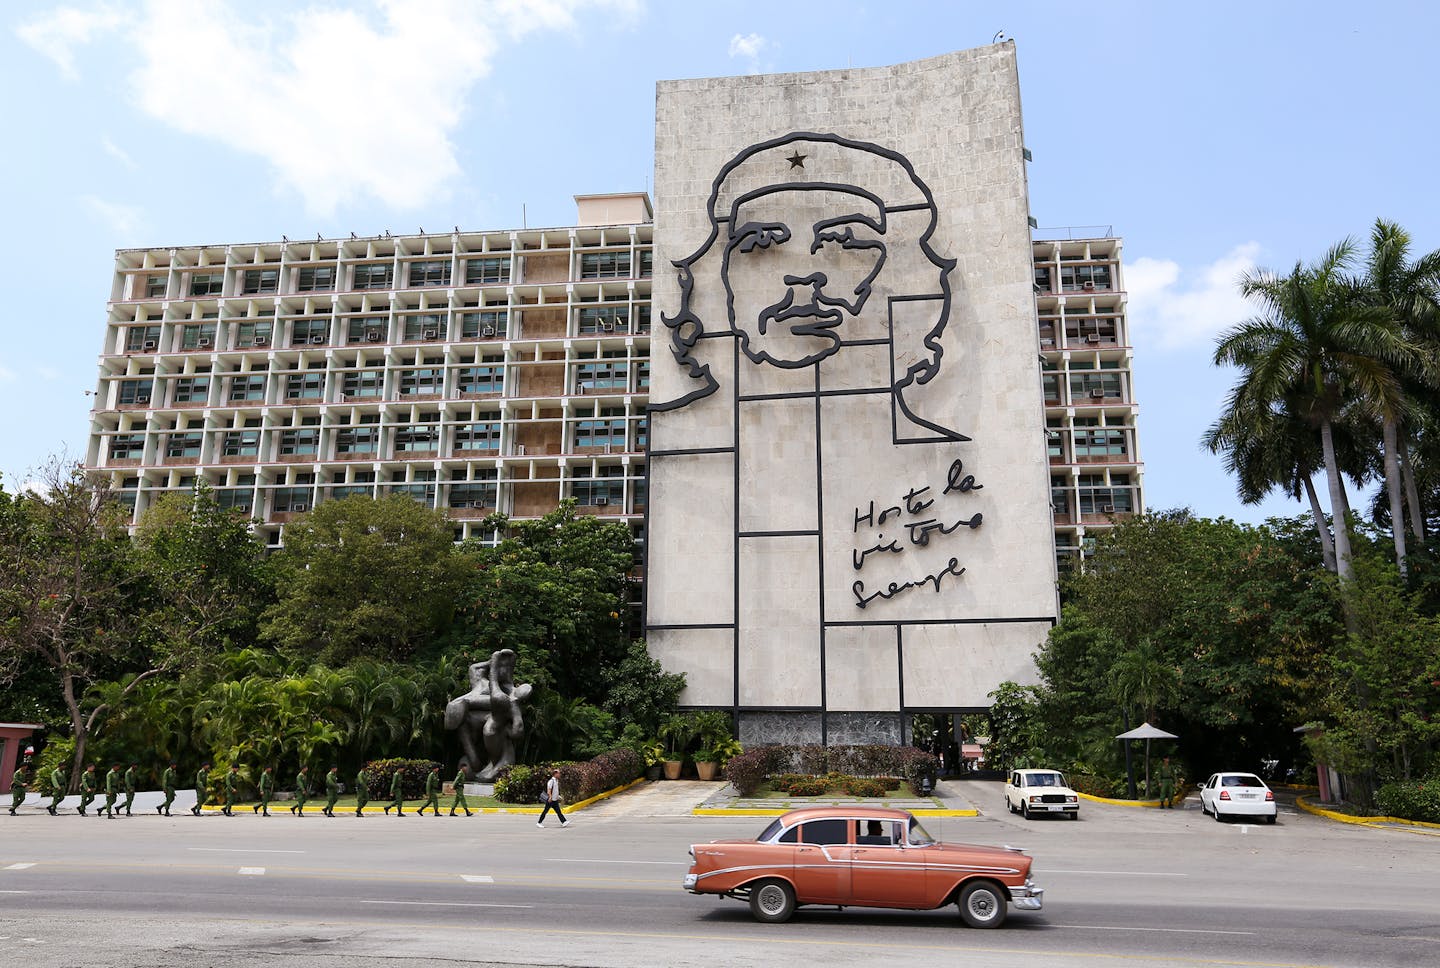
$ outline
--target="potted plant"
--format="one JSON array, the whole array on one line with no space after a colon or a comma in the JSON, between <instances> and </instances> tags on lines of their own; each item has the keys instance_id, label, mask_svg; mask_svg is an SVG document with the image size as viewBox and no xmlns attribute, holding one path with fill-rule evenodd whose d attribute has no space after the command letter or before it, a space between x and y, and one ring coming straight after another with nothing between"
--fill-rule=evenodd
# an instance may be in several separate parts
<instances>
[{"instance_id":1,"label":"potted plant","mask_svg":"<svg viewBox=\"0 0 1440 968\"><path fill-rule=\"evenodd\" d=\"M715 781L720 765L719 758L716 752L707 748L696 752L693 756L697 772L698 779L702 781Z\"/></svg>"},{"instance_id":2,"label":"potted plant","mask_svg":"<svg viewBox=\"0 0 1440 968\"><path fill-rule=\"evenodd\" d=\"M720 768L729 757L735 755L731 750L732 745L738 753L738 745L732 737L729 715L717 709L694 713L693 722L695 734L699 739L701 748L694 756L698 777L702 780L714 780Z\"/></svg>"},{"instance_id":3,"label":"potted plant","mask_svg":"<svg viewBox=\"0 0 1440 968\"><path fill-rule=\"evenodd\" d=\"M695 725L692 716L677 713L670 716L660 726L658 731L660 738L666 742L666 756L664 762L664 776L670 780L679 779L684 760L685 750L695 734Z\"/></svg>"},{"instance_id":4,"label":"potted plant","mask_svg":"<svg viewBox=\"0 0 1440 968\"><path fill-rule=\"evenodd\" d=\"M663 767L666 757L664 746L658 743L644 745L640 751L645 763L645 776L647 780L659 780L662 774Z\"/></svg>"}]
</instances>

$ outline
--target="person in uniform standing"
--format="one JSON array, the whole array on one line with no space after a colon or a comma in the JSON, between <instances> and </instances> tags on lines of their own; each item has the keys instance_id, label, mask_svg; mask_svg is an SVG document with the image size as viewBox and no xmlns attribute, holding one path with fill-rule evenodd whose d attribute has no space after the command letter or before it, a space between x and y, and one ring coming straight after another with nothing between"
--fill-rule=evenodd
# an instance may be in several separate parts
<instances>
[{"instance_id":1,"label":"person in uniform standing","mask_svg":"<svg viewBox=\"0 0 1440 968\"><path fill-rule=\"evenodd\" d=\"M56 767L52 772L50 777L52 801L46 810L53 816L58 815L58 809L64 797L67 784L65 776L60 768Z\"/></svg>"},{"instance_id":2,"label":"person in uniform standing","mask_svg":"<svg viewBox=\"0 0 1440 968\"><path fill-rule=\"evenodd\" d=\"M392 775L391 788L392 801L384 809L387 816L393 807L397 812L397 816L403 816L403 793L402 789L403 777L403 770L397 768Z\"/></svg>"},{"instance_id":3,"label":"person in uniform standing","mask_svg":"<svg viewBox=\"0 0 1440 968\"><path fill-rule=\"evenodd\" d=\"M259 792L260 802L252 807L252 813L262 813L263 816L268 817L268 806L274 791L274 780L272 767L266 766L262 772L259 782Z\"/></svg>"},{"instance_id":4,"label":"person in uniform standing","mask_svg":"<svg viewBox=\"0 0 1440 968\"><path fill-rule=\"evenodd\" d=\"M119 764L114 764L105 776L104 780L106 799L105 806L97 815L105 814L112 820L114 816L114 806L119 794L123 780Z\"/></svg>"},{"instance_id":5,"label":"person in uniform standing","mask_svg":"<svg viewBox=\"0 0 1440 968\"><path fill-rule=\"evenodd\" d=\"M26 797L27 785L25 781L25 775L22 767L15 770L12 776L12 803L8 813L12 816L16 816L18 807L23 804Z\"/></svg>"},{"instance_id":6,"label":"person in uniform standing","mask_svg":"<svg viewBox=\"0 0 1440 968\"><path fill-rule=\"evenodd\" d=\"M296 803L289 808L292 814L303 817L303 808L309 796L308 777L308 767L302 765L297 773L295 780L295 793Z\"/></svg>"},{"instance_id":7,"label":"person in uniform standing","mask_svg":"<svg viewBox=\"0 0 1440 968\"><path fill-rule=\"evenodd\" d=\"M453 785L454 798L450 811L450 816L454 816L457 808L464 809L466 817L471 816L464 790L464 785L467 779L466 772L462 765L457 772Z\"/></svg>"},{"instance_id":8,"label":"person in uniform standing","mask_svg":"<svg viewBox=\"0 0 1440 968\"><path fill-rule=\"evenodd\" d=\"M171 816L170 809L176 796L177 764L172 761L162 773L161 783L164 796L164 802L156 808L157 813L167 817Z\"/></svg>"},{"instance_id":9,"label":"person in uniform standing","mask_svg":"<svg viewBox=\"0 0 1440 968\"><path fill-rule=\"evenodd\" d=\"M432 810L432 816L438 818L438 805L440 781L439 772L439 765L431 769L427 777L426 786L426 801L418 811L418 815L423 815L424 810L428 807Z\"/></svg>"},{"instance_id":10,"label":"person in uniform standing","mask_svg":"<svg viewBox=\"0 0 1440 968\"><path fill-rule=\"evenodd\" d=\"M96 798L96 789L95 768L94 764L89 764L82 775L81 784L81 798L78 808L78 815L86 816L86 809Z\"/></svg>"},{"instance_id":11,"label":"person in uniform standing","mask_svg":"<svg viewBox=\"0 0 1440 968\"><path fill-rule=\"evenodd\" d=\"M221 813L227 816L233 816L233 809L237 796L240 778L237 765L232 764L224 778L224 784L225 804Z\"/></svg>"},{"instance_id":12,"label":"person in uniform standing","mask_svg":"<svg viewBox=\"0 0 1440 968\"><path fill-rule=\"evenodd\" d=\"M369 795L369 790L365 770L362 766L357 774L356 781L356 808L355 815L359 817L363 816L363 807L368 803Z\"/></svg>"},{"instance_id":13,"label":"person in uniform standing","mask_svg":"<svg viewBox=\"0 0 1440 968\"><path fill-rule=\"evenodd\" d=\"M197 772L195 777L196 803L191 809L192 815L201 816L201 809L207 800L208 792L208 780L211 767L209 763L204 763Z\"/></svg>"},{"instance_id":14,"label":"person in uniform standing","mask_svg":"<svg viewBox=\"0 0 1440 968\"><path fill-rule=\"evenodd\" d=\"M124 774L124 785L125 795L124 810L127 817L132 815L132 808L137 789L139 768L137 763L132 763Z\"/></svg>"},{"instance_id":15,"label":"person in uniform standing","mask_svg":"<svg viewBox=\"0 0 1440 968\"><path fill-rule=\"evenodd\" d=\"M322 813L328 817L334 817L333 811L339 796L338 767L332 766L326 774L325 779L327 801Z\"/></svg>"},{"instance_id":16,"label":"person in uniform standing","mask_svg":"<svg viewBox=\"0 0 1440 968\"><path fill-rule=\"evenodd\" d=\"M543 827L545 818L553 808L563 827L569 826L569 822L564 816L560 806L561 801L560 782L560 769L554 769L551 777L547 782L544 792L544 798L545 806L536 825Z\"/></svg>"},{"instance_id":17,"label":"person in uniform standing","mask_svg":"<svg viewBox=\"0 0 1440 968\"><path fill-rule=\"evenodd\" d=\"M1173 809L1173 802L1175 794L1175 773L1170 761L1170 757L1166 756L1162 760L1161 764L1158 769L1160 808L1168 808Z\"/></svg>"}]
</instances>

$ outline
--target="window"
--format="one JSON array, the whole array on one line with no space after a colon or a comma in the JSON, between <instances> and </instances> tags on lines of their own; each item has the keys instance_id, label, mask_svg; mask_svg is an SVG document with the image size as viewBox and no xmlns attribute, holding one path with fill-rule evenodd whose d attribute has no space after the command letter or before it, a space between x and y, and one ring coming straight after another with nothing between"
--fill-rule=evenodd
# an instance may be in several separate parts
<instances>
[{"instance_id":1,"label":"window","mask_svg":"<svg viewBox=\"0 0 1440 968\"><path fill-rule=\"evenodd\" d=\"M275 489L272 493L272 505L275 513L299 513L309 510L312 502L312 489L307 486L289 486Z\"/></svg>"},{"instance_id":2,"label":"window","mask_svg":"<svg viewBox=\"0 0 1440 968\"><path fill-rule=\"evenodd\" d=\"M628 387L629 364L625 361L626 350L606 350L598 357L602 362L580 364L577 368L576 382L579 392L614 390L625 391ZM582 354L582 358L597 359L593 354Z\"/></svg>"},{"instance_id":3,"label":"window","mask_svg":"<svg viewBox=\"0 0 1440 968\"><path fill-rule=\"evenodd\" d=\"M804 823L801 828L800 843L819 845L836 845L848 843L847 820L837 818L835 819L812 820Z\"/></svg>"},{"instance_id":4,"label":"window","mask_svg":"<svg viewBox=\"0 0 1440 968\"><path fill-rule=\"evenodd\" d=\"M1115 372L1089 372L1076 374L1072 373L1069 379L1072 400L1079 402L1090 399L1121 398L1121 383L1120 374Z\"/></svg>"},{"instance_id":5,"label":"window","mask_svg":"<svg viewBox=\"0 0 1440 968\"><path fill-rule=\"evenodd\" d=\"M643 304L635 307L635 313L634 332L642 334L647 334L651 332L651 306L648 304Z\"/></svg>"},{"instance_id":6,"label":"window","mask_svg":"<svg viewBox=\"0 0 1440 968\"><path fill-rule=\"evenodd\" d=\"M640 278L651 278L653 274L653 250L647 248L639 250L639 272L638 274Z\"/></svg>"},{"instance_id":7,"label":"window","mask_svg":"<svg viewBox=\"0 0 1440 968\"><path fill-rule=\"evenodd\" d=\"M209 394L210 378L205 376L179 378L174 383L174 400L175 404L188 403L207 403Z\"/></svg>"},{"instance_id":8,"label":"window","mask_svg":"<svg viewBox=\"0 0 1440 968\"><path fill-rule=\"evenodd\" d=\"M310 399L317 400L323 398L324 388L324 373L305 373L303 374L294 374L286 376L285 393L286 399Z\"/></svg>"},{"instance_id":9,"label":"window","mask_svg":"<svg viewBox=\"0 0 1440 968\"><path fill-rule=\"evenodd\" d=\"M336 268L332 265L324 266L310 266L302 267L297 271L296 289L300 292L330 291L335 288Z\"/></svg>"},{"instance_id":10,"label":"window","mask_svg":"<svg viewBox=\"0 0 1440 968\"><path fill-rule=\"evenodd\" d=\"M1071 493L1066 477L1051 477L1051 506L1054 514L1062 516L1069 516L1071 507Z\"/></svg>"},{"instance_id":11,"label":"window","mask_svg":"<svg viewBox=\"0 0 1440 968\"><path fill-rule=\"evenodd\" d=\"M344 375L342 389L343 394L348 398L377 398L381 396L383 388L383 372L378 369L370 369L357 372L349 372Z\"/></svg>"},{"instance_id":12,"label":"window","mask_svg":"<svg viewBox=\"0 0 1440 968\"><path fill-rule=\"evenodd\" d=\"M299 319L293 321L291 325L291 346L310 345L323 345L329 342L329 320L321 318Z\"/></svg>"},{"instance_id":13,"label":"window","mask_svg":"<svg viewBox=\"0 0 1440 968\"><path fill-rule=\"evenodd\" d=\"M1033 280L1035 289L1039 292L1046 293L1051 292L1051 277L1052 269L1048 266L1035 266Z\"/></svg>"},{"instance_id":14,"label":"window","mask_svg":"<svg viewBox=\"0 0 1440 968\"><path fill-rule=\"evenodd\" d=\"M226 432L222 438L222 454L226 457L237 457L241 456L252 457L258 456L260 430L243 430Z\"/></svg>"},{"instance_id":15,"label":"window","mask_svg":"<svg viewBox=\"0 0 1440 968\"><path fill-rule=\"evenodd\" d=\"M167 277L163 275L153 275L146 278L145 289L146 298L153 299L161 299L165 298L167 290Z\"/></svg>"},{"instance_id":16,"label":"window","mask_svg":"<svg viewBox=\"0 0 1440 968\"><path fill-rule=\"evenodd\" d=\"M502 339L507 336L508 322L508 312L504 310L489 310L485 311L465 313L461 315L461 339Z\"/></svg>"},{"instance_id":17,"label":"window","mask_svg":"<svg viewBox=\"0 0 1440 968\"><path fill-rule=\"evenodd\" d=\"M1078 476L1078 509L1081 514L1098 514L1128 512L1133 511L1133 493L1129 486L1129 474L1112 474L1108 485L1101 474L1083 474Z\"/></svg>"},{"instance_id":18,"label":"window","mask_svg":"<svg viewBox=\"0 0 1440 968\"><path fill-rule=\"evenodd\" d=\"M153 352L157 350L161 329L159 325L152 326L133 326L127 328L126 339L126 350L132 352Z\"/></svg>"},{"instance_id":19,"label":"window","mask_svg":"<svg viewBox=\"0 0 1440 968\"><path fill-rule=\"evenodd\" d=\"M350 317L347 324L347 343L353 344L365 342L372 343L380 343L385 341L388 328L387 318L383 316Z\"/></svg>"},{"instance_id":20,"label":"window","mask_svg":"<svg viewBox=\"0 0 1440 968\"><path fill-rule=\"evenodd\" d=\"M575 448L604 448L608 450L623 451L626 443L625 422L622 409L618 415L613 415L616 408L602 408L602 416L610 419L585 419L577 422L575 432Z\"/></svg>"},{"instance_id":21,"label":"window","mask_svg":"<svg viewBox=\"0 0 1440 968\"><path fill-rule=\"evenodd\" d=\"M353 289L358 290L392 289L393 271L393 265L389 263L365 263L354 266L354 276Z\"/></svg>"},{"instance_id":22,"label":"window","mask_svg":"<svg viewBox=\"0 0 1440 968\"><path fill-rule=\"evenodd\" d=\"M581 254L580 267L580 279L625 278L631 276L631 256L628 250L606 252L589 252Z\"/></svg>"},{"instance_id":23,"label":"window","mask_svg":"<svg viewBox=\"0 0 1440 968\"><path fill-rule=\"evenodd\" d=\"M428 368L399 371L399 396L422 394L439 394L443 393L444 370L440 368Z\"/></svg>"},{"instance_id":24,"label":"window","mask_svg":"<svg viewBox=\"0 0 1440 968\"><path fill-rule=\"evenodd\" d=\"M253 496L253 489L249 487L222 487L214 490L214 497L219 507L223 509L249 512Z\"/></svg>"},{"instance_id":25,"label":"window","mask_svg":"<svg viewBox=\"0 0 1440 968\"><path fill-rule=\"evenodd\" d=\"M649 389L650 382L650 364L648 360L641 360L636 367L636 390L642 392Z\"/></svg>"},{"instance_id":26,"label":"window","mask_svg":"<svg viewBox=\"0 0 1440 968\"><path fill-rule=\"evenodd\" d=\"M577 469L571 484L571 495L578 504L588 506L621 505L624 497L624 486L623 482L624 468L619 466L599 467L593 477L587 469Z\"/></svg>"},{"instance_id":27,"label":"window","mask_svg":"<svg viewBox=\"0 0 1440 968\"><path fill-rule=\"evenodd\" d=\"M242 294L248 294L274 294L278 288L279 268L272 269L259 269L245 270L243 276Z\"/></svg>"},{"instance_id":28,"label":"window","mask_svg":"<svg viewBox=\"0 0 1440 968\"><path fill-rule=\"evenodd\" d=\"M182 329L182 350L211 349L215 348L216 330L216 323L185 325Z\"/></svg>"},{"instance_id":29,"label":"window","mask_svg":"<svg viewBox=\"0 0 1440 968\"><path fill-rule=\"evenodd\" d=\"M583 307L579 312L579 323L578 330L580 334L624 333L628 331L628 309L623 306Z\"/></svg>"},{"instance_id":30,"label":"window","mask_svg":"<svg viewBox=\"0 0 1440 968\"><path fill-rule=\"evenodd\" d=\"M1061 265L1060 270L1061 291L1068 292L1111 289L1111 267L1107 264L1100 265Z\"/></svg>"},{"instance_id":31,"label":"window","mask_svg":"<svg viewBox=\"0 0 1440 968\"><path fill-rule=\"evenodd\" d=\"M120 460L140 459L143 455L144 441L144 434L119 434L112 437L109 444L109 455L111 459Z\"/></svg>"},{"instance_id":32,"label":"window","mask_svg":"<svg viewBox=\"0 0 1440 968\"><path fill-rule=\"evenodd\" d=\"M635 423L635 449L639 451L645 450L648 445L648 418L642 418Z\"/></svg>"},{"instance_id":33,"label":"window","mask_svg":"<svg viewBox=\"0 0 1440 968\"><path fill-rule=\"evenodd\" d=\"M315 455L319 450L320 430L312 427L284 431L281 436L280 454L285 456L302 455Z\"/></svg>"},{"instance_id":34,"label":"window","mask_svg":"<svg viewBox=\"0 0 1440 968\"><path fill-rule=\"evenodd\" d=\"M118 404L123 406L149 404L151 397L153 386L152 380L147 379L143 380L124 380L119 383L118 394Z\"/></svg>"},{"instance_id":35,"label":"window","mask_svg":"<svg viewBox=\"0 0 1440 968\"><path fill-rule=\"evenodd\" d=\"M223 294L224 272L211 272L209 273L193 273L190 277L190 284L189 289L191 297L219 296Z\"/></svg>"},{"instance_id":36,"label":"window","mask_svg":"<svg viewBox=\"0 0 1440 968\"><path fill-rule=\"evenodd\" d=\"M274 327L273 320L266 318L253 318L241 321L238 325L236 330L237 348L243 348L253 346L261 347L270 345Z\"/></svg>"},{"instance_id":37,"label":"window","mask_svg":"<svg viewBox=\"0 0 1440 968\"><path fill-rule=\"evenodd\" d=\"M498 494L497 471L490 469L474 471L474 480L453 482L448 488L447 505L452 508L474 507L492 509L498 505Z\"/></svg>"},{"instance_id":38,"label":"window","mask_svg":"<svg viewBox=\"0 0 1440 968\"><path fill-rule=\"evenodd\" d=\"M427 341L447 338L446 314L442 313L427 313L425 314L410 314L402 317L403 329L402 339L406 342Z\"/></svg>"},{"instance_id":39,"label":"window","mask_svg":"<svg viewBox=\"0 0 1440 968\"><path fill-rule=\"evenodd\" d=\"M451 276L451 264L448 258L443 260L419 261L409 263L408 272L408 286L413 288L449 285Z\"/></svg>"},{"instance_id":40,"label":"window","mask_svg":"<svg viewBox=\"0 0 1440 968\"><path fill-rule=\"evenodd\" d=\"M499 421L486 421L457 426L455 430L454 451L480 450L498 450L500 446L501 428Z\"/></svg>"},{"instance_id":41,"label":"window","mask_svg":"<svg viewBox=\"0 0 1440 968\"><path fill-rule=\"evenodd\" d=\"M202 434L197 432L173 433L166 438L165 454L167 459L197 458L201 455L202 445Z\"/></svg>"},{"instance_id":42,"label":"window","mask_svg":"<svg viewBox=\"0 0 1440 968\"><path fill-rule=\"evenodd\" d=\"M394 448L395 452L422 451L430 451L438 448L440 434L438 427L417 425L405 427L397 427L394 432Z\"/></svg>"},{"instance_id":43,"label":"window","mask_svg":"<svg viewBox=\"0 0 1440 968\"><path fill-rule=\"evenodd\" d=\"M507 284L510 280L511 274L510 268L511 264L508 256L501 257L475 258L467 260L465 281L467 285Z\"/></svg>"},{"instance_id":44,"label":"window","mask_svg":"<svg viewBox=\"0 0 1440 968\"><path fill-rule=\"evenodd\" d=\"M249 401L262 401L265 396L265 384L266 378L263 373L231 377L229 394L227 399L232 402Z\"/></svg>"},{"instance_id":45,"label":"window","mask_svg":"<svg viewBox=\"0 0 1440 968\"><path fill-rule=\"evenodd\" d=\"M372 426L344 427L339 429L336 434L336 454L348 454L373 453L378 450L379 428ZM368 487L363 493L369 493Z\"/></svg>"},{"instance_id":46,"label":"window","mask_svg":"<svg viewBox=\"0 0 1440 968\"><path fill-rule=\"evenodd\" d=\"M503 393L504 386L503 365L461 368L457 371L456 386L460 394L494 394Z\"/></svg>"},{"instance_id":47,"label":"window","mask_svg":"<svg viewBox=\"0 0 1440 968\"><path fill-rule=\"evenodd\" d=\"M1112 459L1123 458L1127 453L1126 436L1122 428L1096 428L1085 430L1076 430L1074 436L1075 455L1077 459Z\"/></svg>"}]
</instances>

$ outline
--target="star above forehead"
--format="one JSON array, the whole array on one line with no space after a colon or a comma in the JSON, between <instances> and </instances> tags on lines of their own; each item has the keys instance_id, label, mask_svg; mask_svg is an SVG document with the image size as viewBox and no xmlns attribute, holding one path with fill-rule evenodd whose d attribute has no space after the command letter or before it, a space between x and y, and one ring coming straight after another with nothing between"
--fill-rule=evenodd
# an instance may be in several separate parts
<instances>
[{"instance_id":1,"label":"star above forehead","mask_svg":"<svg viewBox=\"0 0 1440 968\"><path fill-rule=\"evenodd\" d=\"M804 160L809 156L800 154L797 149L792 155L787 158L792 169L797 168L804 168Z\"/></svg>"}]
</instances>

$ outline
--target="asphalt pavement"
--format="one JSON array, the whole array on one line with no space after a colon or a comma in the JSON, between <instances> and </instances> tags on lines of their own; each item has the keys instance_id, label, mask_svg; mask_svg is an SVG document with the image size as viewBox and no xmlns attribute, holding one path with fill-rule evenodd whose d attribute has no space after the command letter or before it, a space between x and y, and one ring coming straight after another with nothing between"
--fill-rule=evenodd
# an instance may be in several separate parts
<instances>
[{"instance_id":1,"label":"asphalt pavement","mask_svg":"<svg viewBox=\"0 0 1440 968\"><path fill-rule=\"evenodd\" d=\"M756 966L795 962L847 966L897 958L924 964L1006 966L1150 965L1405 966L1440 963L1440 905L1434 900L1440 838L1339 824L1284 809L1276 826L1216 823L1195 809L1159 811L1086 803L1079 822L1048 818L1026 821L1005 812L998 781L961 781L944 789L980 816L925 818L925 825L940 839L1023 846L1036 858L1035 877L1047 890L1043 912L1015 912L998 932L964 929L953 909L930 912L803 909L789 925L760 925L738 901L689 895L680 888L690 842L756 835L764 818L689 816L684 806L705 800L715 785L651 784L574 814L568 829L515 814L466 818L251 815L160 818L151 813L113 821L32 813L0 821L0 964L41 968L252 965L255 959L346 968L440 963L591 966Z\"/></svg>"}]
</instances>

